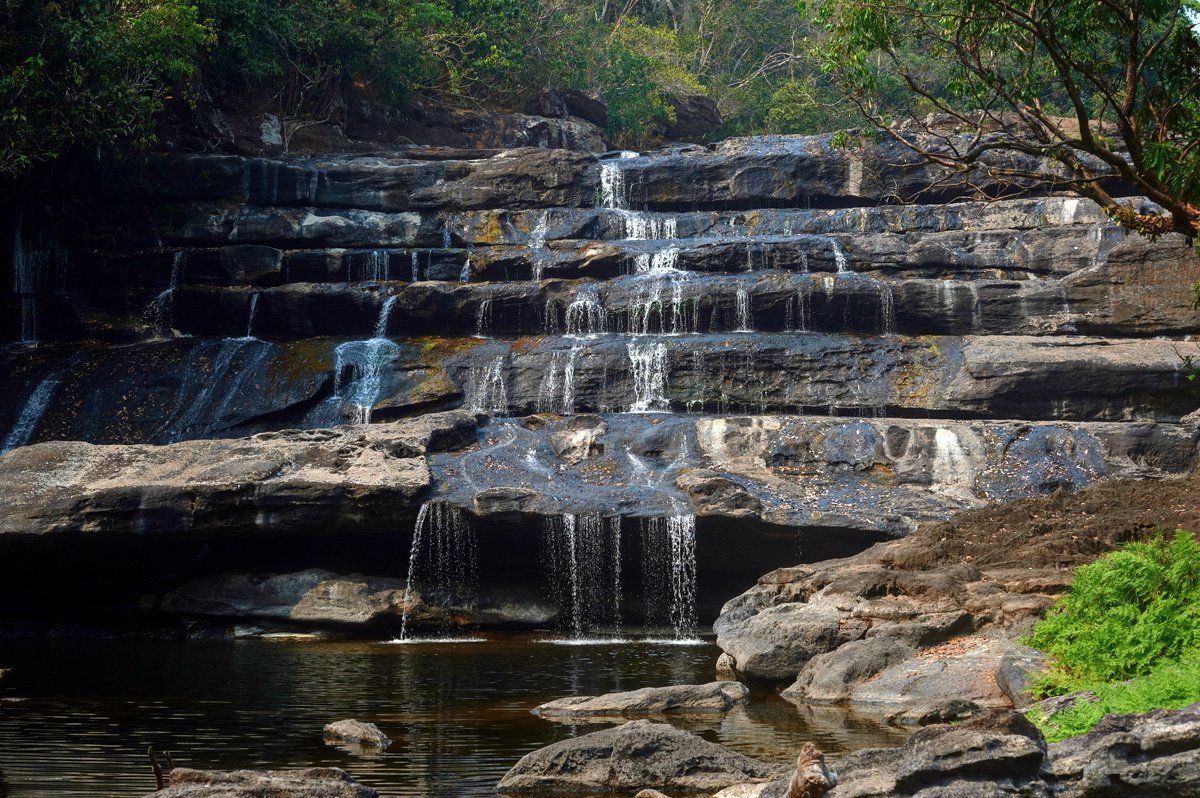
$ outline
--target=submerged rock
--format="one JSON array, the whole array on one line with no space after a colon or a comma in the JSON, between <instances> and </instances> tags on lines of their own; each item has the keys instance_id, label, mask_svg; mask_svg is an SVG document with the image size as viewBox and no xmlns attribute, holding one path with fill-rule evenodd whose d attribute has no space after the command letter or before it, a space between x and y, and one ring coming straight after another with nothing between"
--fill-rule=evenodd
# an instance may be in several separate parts
<instances>
[{"instance_id":1,"label":"submerged rock","mask_svg":"<svg viewBox=\"0 0 1200 798\"><path fill-rule=\"evenodd\" d=\"M668 725L639 720L555 743L526 755L505 775L496 788L501 794L571 794L588 795L600 792L633 791L646 788L685 793L710 792L739 783L768 780L779 775L782 769L745 756Z\"/></svg>"},{"instance_id":2,"label":"submerged rock","mask_svg":"<svg viewBox=\"0 0 1200 798\"><path fill-rule=\"evenodd\" d=\"M150 794L145 798L263 798L268 795L272 798L380 798L377 791L360 783L340 768L313 768L301 770L269 771L206 771L187 768L177 768L171 771L169 785L165 788Z\"/></svg>"},{"instance_id":3,"label":"submerged rock","mask_svg":"<svg viewBox=\"0 0 1200 798\"><path fill-rule=\"evenodd\" d=\"M365 749L384 750L390 746L391 741L374 723L364 722L353 719L347 719L329 723L323 727L323 736L327 742L350 744L359 746Z\"/></svg>"},{"instance_id":4,"label":"submerged rock","mask_svg":"<svg viewBox=\"0 0 1200 798\"><path fill-rule=\"evenodd\" d=\"M684 685L642 688L637 690L593 696L569 697L546 703L534 708L533 713L549 719L571 719L591 717L626 717L666 715L715 714L725 713L737 705L745 703L749 697L749 690L738 682L720 681L701 685Z\"/></svg>"}]
</instances>

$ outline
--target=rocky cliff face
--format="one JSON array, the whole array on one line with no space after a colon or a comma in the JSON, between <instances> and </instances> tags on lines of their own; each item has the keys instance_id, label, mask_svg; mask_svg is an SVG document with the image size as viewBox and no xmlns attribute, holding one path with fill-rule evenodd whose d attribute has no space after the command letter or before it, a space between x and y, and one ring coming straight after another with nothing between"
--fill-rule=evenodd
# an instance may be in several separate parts
<instances>
[{"instance_id":1,"label":"rocky cliff face","mask_svg":"<svg viewBox=\"0 0 1200 798\"><path fill-rule=\"evenodd\" d=\"M1186 240L1125 235L1088 202L1052 194L1002 200L1003 188L937 172L891 141L834 148L829 136L741 139L639 154L604 152L561 136L509 151L413 147L345 156L175 156L125 164L96 193L96 206L111 205L111 219L54 241L23 228L14 242L14 337L29 339L0 350L3 501L0 546L25 546L30 537L184 535L194 541L375 531L382 516L406 526L431 499L466 513L480 528L540 516L600 530L614 516L641 518L691 540L696 522L766 540L793 526L863 545L962 509L1117 478L1170 478L1191 474L1199 432L1180 420L1200 404L1187 359L1200 356L1189 285L1200 280L1200 260ZM460 408L438 445L398 443L391 421ZM315 554L297 567L326 567Z\"/></svg>"}]
</instances>

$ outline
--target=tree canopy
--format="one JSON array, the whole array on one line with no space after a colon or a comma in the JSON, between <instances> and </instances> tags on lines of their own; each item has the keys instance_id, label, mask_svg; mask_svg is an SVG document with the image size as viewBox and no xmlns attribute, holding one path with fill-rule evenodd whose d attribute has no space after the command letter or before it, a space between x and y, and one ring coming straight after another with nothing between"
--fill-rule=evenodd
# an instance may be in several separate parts
<instances>
[{"instance_id":1,"label":"tree canopy","mask_svg":"<svg viewBox=\"0 0 1200 798\"><path fill-rule=\"evenodd\" d=\"M827 74L837 81L867 119L913 146L930 159L957 169L990 169L995 175L1057 184L1092 198L1125 227L1151 234L1174 231L1195 237L1200 231L1200 44L1196 34L1194 0L864 0L801 0L808 17L827 32L820 52ZM887 118L895 111L877 102L882 90L898 77L912 98L902 115L919 118L924 110L938 112L925 127L930 134L945 131L948 119L963 135L941 137L937 147L923 146L904 134ZM1104 186L1110 174L1161 206L1161 212L1140 210L1111 196ZM1052 168L1038 169L989 166L989 157L1000 151L1043 158Z\"/></svg>"}]
</instances>

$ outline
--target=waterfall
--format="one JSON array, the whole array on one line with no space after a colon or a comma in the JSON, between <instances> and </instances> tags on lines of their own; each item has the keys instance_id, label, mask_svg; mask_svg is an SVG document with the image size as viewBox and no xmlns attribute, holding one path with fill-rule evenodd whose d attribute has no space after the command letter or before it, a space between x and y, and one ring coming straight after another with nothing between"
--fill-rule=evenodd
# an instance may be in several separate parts
<instances>
[{"instance_id":1,"label":"waterfall","mask_svg":"<svg viewBox=\"0 0 1200 798\"><path fill-rule=\"evenodd\" d=\"M411 265L411 282L415 283L420 281L419 257L419 253L417 250L413 250L410 257Z\"/></svg>"},{"instance_id":2,"label":"waterfall","mask_svg":"<svg viewBox=\"0 0 1200 798\"><path fill-rule=\"evenodd\" d=\"M648 335L653 333L680 334L695 332L698 326L698 298L685 299L683 288L688 279L686 272L667 271L657 274L652 272L637 278L640 284L639 292L628 310L628 332L632 335ZM655 330L653 322L657 315L658 325Z\"/></svg>"},{"instance_id":3,"label":"waterfall","mask_svg":"<svg viewBox=\"0 0 1200 798\"><path fill-rule=\"evenodd\" d=\"M597 629L607 625L618 638L622 623L621 606L620 517L605 518L597 512L546 517L543 522L550 590L557 600L564 620L569 628L572 641L594 640Z\"/></svg>"},{"instance_id":4,"label":"waterfall","mask_svg":"<svg viewBox=\"0 0 1200 798\"><path fill-rule=\"evenodd\" d=\"M655 217L645 212L640 212L621 209L617 209L616 213L621 222L622 234L625 240L655 240L674 239L678 237L678 220L674 217Z\"/></svg>"},{"instance_id":5,"label":"waterfall","mask_svg":"<svg viewBox=\"0 0 1200 798\"><path fill-rule=\"evenodd\" d=\"M556 350L551 356L549 369L539 388L536 406L538 412L548 412L569 415L575 413L575 368L577 359L582 348L577 345L565 352Z\"/></svg>"},{"instance_id":6,"label":"waterfall","mask_svg":"<svg viewBox=\"0 0 1200 798\"><path fill-rule=\"evenodd\" d=\"M598 334L606 332L606 314L595 286L591 285L584 285L576 290L575 294L567 308L565 316L566 332L567 336L578 337Z\"/></svg>"},{"instance_id":7,"label":"waterfall","mask_svg":"<svg viewBox=\"0 0 1200 798\"><path fill-rule=\"evenodd\" d=\"M386 297L381 305L380 314L377 320L374 331L374 339L382 338L386 337L391 314L398 297L393 294Z\"/></svg>"},{"instance_id":8,"label":"waterfall","mask_svg":"<svg viewBox=\"0 0 1200 798\"><path fill-rule=\"evenodd\" d=\"M634 399L627 412L635 413L664 412L669 411L669 402L667 388L667 354L665 345L658 341L628 341L627 346Z\"/></svg>"},{"instance_id":9,"label":"waterfall","mask_svg":"<svg viewBox=\"0 0 1200 798\"><path fill-rule=\"evenodd\" d=\"M669 246L652 253L638 253L635 258L635 272L641 274L676 273L680 271L677 267L679 248L674 246Z\"/></svg>"},{"instance_id":10,"label":"waterfall","mask_svg":"<svg viewBox=\"0 0 1200 798\"><path fill-rule=\"evenodd\" d=\"M967 454L961 445L958 435L950 429L938 428L934 434L934 458L932 466L932 474L934 482L948 488L969 488L973 481L973 470Z\"/></svg>"},{"instance_id":11,"label":"waterfall","mask_svg":"<svg viewBox=\"0 0 1200 798\"><path fill-rule=\"evenodd\" d=\"M830 239L832 249L834 256L836 269L837 273L846 273L848 270L848 260L839 242L835 239Z\"/></svg>"},{"instance_id":12,"label":"waterfall","mask_svg":"<svg viewBox=\"0 0 1200 798\"><path fill-rule=\"evenodd\" d=\"M222 339L206 373L194 378L200 387L191 402L170 424L164 436L168 442L176 442L192 434L210 435L227 407L234 398L243 394L244 384L267 359L273 350L271 345L256 338L242 337ZM243 358L239 369L234 374L234 365L247 348L256 348L256 352ZM177 398L181 400L186 396L187 379L191 374L184 374L185 381Z\"/></svg>"},{"instance_id":13,"label":"waterfall","mask_svg":"<svg viewBox=\"0 0 1200 798\"><path fill-rule=\"evenodd\" d=\"M737 326L734 332L753 332L751 313L751 309L749 291L744 280L739 279L737 289L735 305Z\"/></svg>"},{"instance_id":14,"label":"waterfall","mask_svg":"<svg viewBox=\"0 0 1200 798\"><path fill-rule=\"evenodd\" d=\"M643 586L646 604L646 622L649 627L668 623L673 629L675 639L680 641L694 639L697 623L696 605L697 587L695 533L695 515L680 515L642 519Z\"/></svg>"},{"instance_id":15,"label":"waterfall","mask_svg":"<svg viewBox=\"0 0 1200 798\"><path fill-rule=\"evenodd\" d=\"M885 335L893 335L897 332L896 313L893 289L886 280L876 280L880 295L880 332Z\"/></svg>"},{"instance_id":16,"label":"waterfall","mask_svg":"<svg viewBox=\"0 0 1200 798\"><path fill-rule=\"evenodd\" d=\"M36 431L37 426L45 412L52 397L59 386L64 375L69 368L69 364L61 369L57 369L39 382L32 391L14 425L6 437L0 450L0 454L29 443Z\"/></svg>"},{"instance_id":17,"label":"waterfall","mask_svg":"<svg viewBox=\"0 0 1200 798\"><path fill-rule=\"evenodd\" d=\"M460 283L466 283L470 282L472 273L471 258L471 254L469 250L466 254L462 268L460 272Z\"/></svg>"},{"instance_id":18,"label":"waterfall","mask_svg":"<svg viewBox=\"0 0 1200 798\"><path fill-rule=\"evenodd\" d=\"M405 588L402 601L401 632L397 642L409 642L410 603L415 583L422 582L421 598L427 609L435 606L445 609L454 607L473 606L478 602L478 558L475 531L462 509L446 502L434 501L424 503L419 510L412 535Z\"/></svg>"},{"instance_id":19,"label":"waterfall","mask_svg":"<svg viewBox=\"0 0 1200 798\"><path fill-rule=\"evenodd\" d=\"M529 248L532 264L532 278L534 282L541 281L545 265L545 251L548 228L548 214L545 210L539 214L538 220L530 231L529 238Z\"/></svg>"},{"instance_id":20,"label":"waterfall","mask_svg":"<svg viewBox=\"0 0 1200 798\"><path fill-rule=\"evenodd\" d=\"M364 258L354 258L351 262L352 267L347 274L347 282L382 282L390 279L390 259L387 250L374 249Z\"/></svg>"},{"instance_id":21,"label":"waterfall","mask_svg":"<svg viewBox=\"0 0 1200 798\"><path fill-rule=\"evenodd\" d=\"M602 207L614 209L623 209L627 207L627 203L624 174L618 163L613 161L605 161L600 164L600 199ZM621 160L638 157L638 153L630 151L620 151L619 156Z\"/></svg>"},{"instance_id":22,"label":"waterfall","mask_svg":"<svg viewBox=\"0 0 1200 798\"><path fill-rule=\"evenodd\" d=\"M491 325L492 313L491 309L492 305L492 300L488 298L480 301L476 313L475 337L480 338L488 338L487 334Z\"/></svg>"},{"instance_id":23,"label":"waterfall","mask_svg":"<svg viewBox=\"0 0 1200 798\"><path fill-rule=\"evenodd\" d=\"M253 328L258 306L260 292L255 292L250 295L246 331L244 339L254 339Z\"/></svg>"},{"instance_id":24,"label":"waterfall","mask_svg":"<svg viewBox=\"0 0 1200 798\"><path fill-rule=\"evenodd\" d=\"M811 298L812 284L810 279L802 278L795 293L789 300L785 308L785 328L790 331L797 332L808 332L811 321Z\"/></svg>"},{"instance_id":25,"label":"waterfall","mask_svg":"<svg viewBox=\"0 0 1200 798\"><path fill-rule=\"evenodd\" d=\"M508 413L508 402L506 356L503 352L494 357L486 366L470 368L467 389L467 407L472 412L481 414L504 415Z\"/></svg>"},{"instance_id":26,"label":"waterfall","mask_svg":"<svg viewBox=\"0 0 1200 798\"><path fill-rule=\"evenodd\" d=\"M335 374L334 397L342 403L347 403L356 410L357 423L370 424L374 405L379 401L387 371L400 349L392 340L380 336L366 340L344 342L335 348Z\"/></svg>"},{"instance_id":27,"label":"waterfall","mask_svg":"<svg viewBox=\"0 0 1200 798\"><path fill-rule=\"evenodd\" d=\"M173 298L182 276L184 250L176 250L173 255L169 286L156 297L152 304L157 316L156 320L160 335L168 336L173 325Z\"/></svg>"}]
</instances>

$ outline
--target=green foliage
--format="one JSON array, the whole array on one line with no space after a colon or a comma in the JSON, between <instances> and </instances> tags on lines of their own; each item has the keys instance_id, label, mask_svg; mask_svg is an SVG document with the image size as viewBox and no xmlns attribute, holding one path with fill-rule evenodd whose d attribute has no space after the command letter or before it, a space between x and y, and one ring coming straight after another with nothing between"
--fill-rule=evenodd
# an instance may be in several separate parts
<instances>
[{"instance_id":1,"label":"green foliage","mask_svg":"<svg viewBox=\"0 0 1200 798\"><path fill-rule=\"evenodd\" d=\"M1171 229L1193 235L1200 230L1200 43L1194 23L1196 0L1035 0L1021 5L999 0L800 0L806 17L829 33L814 50L828 73L870 118L881 124L895 111L895 76L903 77L904 116L915 117L927 109L951 115L968 130L972 124L1005 128L1007 149L1055 160L1076 176L1076 189L1113 211L1124 225L1154 235ZM1165 214L1139 214L1123 207L1101 190L1086 156L1094 156L1167 210ZM965 163L978 163L980 150L961 154Z\"/></svg>"},{"instance_id":2,"label":"green foliage","mask_svg":"<svg viewBox=\"0 0 1200 798\"><path fill-rule=\"evenodd\" d=\"M1029 643L1055 656L1055 669L1041 690L1048 695L1078 689L1078 685L1123 680L1148 674L1164 662L1172 662L1200 649L1200 545L1192 533L1179 531L1172 538L1159 533L1151 541L1131 543L1091 564L1078 569L1070 591L1058 601L1052 611L1036 626Z\"/></svg>"},{"instance_id":3,"label":"green foliage","mask_svg":"<svg viewBox=\"0 0 1200 798\"><path fill-rule=\"evenodd\" d=\"M194 72L197 56L212 39L212 31L188 0L162 0L158 2L118 2L111 0L78 0L71 4L42 3L31 0L8 0L0 5L0 131L0 175L18 175L35 164L56 158L71 147L106 148L122 140L144 145L153 139L154 119L173 87L182 85Z\"/></svg>"},{"instance_id":4,"label":"green foliage","mask_svg":"<svg viewBox=\"0 0 1200 798\"><path fill-rule=\"evenodd\" d=\"M1072 707L1048 719L1036 704L1027 716L1039 727L1050 743L1090 732L1106 714L1142 713L1154 709L1175 709L1188 706L1200 700L1200 653L1192 653L1179 662L1167 664L1155 669L1148 675L1128 681L1082 687L1094 691L1097 698L1096 702L1079 701Z\"/></svg>"}]
</instances>

